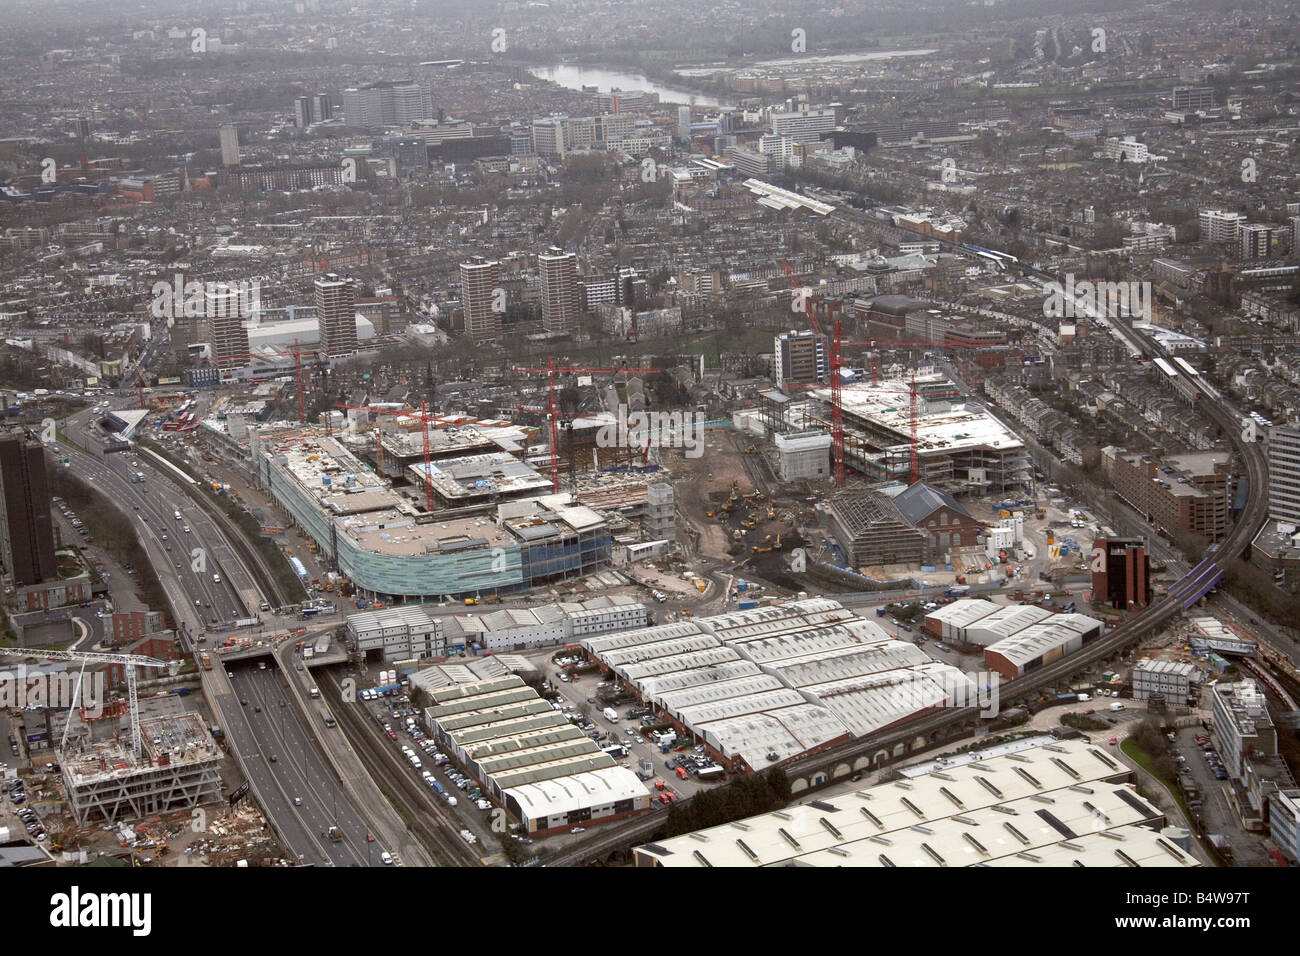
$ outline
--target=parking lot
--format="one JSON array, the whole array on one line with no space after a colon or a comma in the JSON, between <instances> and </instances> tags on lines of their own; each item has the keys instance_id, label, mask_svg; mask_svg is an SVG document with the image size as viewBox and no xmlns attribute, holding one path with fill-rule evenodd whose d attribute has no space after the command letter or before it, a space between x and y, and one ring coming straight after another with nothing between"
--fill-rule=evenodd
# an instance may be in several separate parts
<instances>
[{"instance_id":1,"label":"parking lot","mask_svg":"<svg viewBox=\"0 0 1300 956\"><path fill-rule=\"evenodd\" d=\"M447 816L462 829L462 838L472 845L483 845L487 853L494 852L497 840L491 829L491 816L494 806L474 781L457 769L446 754L440 753L427 735L419 711L412 706L408 695L394 690L381 694L373 687L358 691L360 702L367 715L411 767L411 773L447 804ZM526 843L531 842L514 833L513 837Z\"/></svg>"},{"instance_id":2,"label":"parking lot","mask_svg":"<svg viewBox=\"0 0 1300 956\"><path fill-rule=\"evenodd\" d=\"M28 805L28 796L25 784L21 779L5 780L5 791L8 804L5 808L3 825L10 829L10 839L16 839L23 830L36 842L46 842L47 832L38 812Z\"/></svg>"},{"instance_id":3,"label":"parking lot","mask_svg":"<svg viewBox=\"0 0 1300 956\"><path fill-rule=\"evenodd\" d=\"M1196 798L1187 800L1187 805L1205 833L1223 834L1231 848L1233 866L1273 866L1261 836L1244 830L1233 808L1230 795L1232 784L1223 765L1223 759L1217 752L1217 739L1212 730L1205 730L1200 727L1189 727L1178 730L1175 743L1180 778L1186 780L1189 776L1197 792Z\"/></svg>"},{"instance_id":4,"label":"parking lot","mask_svg":"<svg viewBox=\"0 0 1300 956\"><path fill-rule=\"evenodd\" d=\"M686 799L713 783L721 781L726 776L705 753L703 746L673 739L668 745L647 738L647 723L654 724L648 708L629 701L612 708L618 719L611 722L604 713L606 705L600 702L598 686L601 682L599 672L580 674L564 666L564 655L548 654L538 661L549 684L563 702L562 708L574 718L577 725L603 747L618 745L624 748L623 765L640 775L653 790L655 806L664 807L678 799Z\"/></svg>"}]
</instances>

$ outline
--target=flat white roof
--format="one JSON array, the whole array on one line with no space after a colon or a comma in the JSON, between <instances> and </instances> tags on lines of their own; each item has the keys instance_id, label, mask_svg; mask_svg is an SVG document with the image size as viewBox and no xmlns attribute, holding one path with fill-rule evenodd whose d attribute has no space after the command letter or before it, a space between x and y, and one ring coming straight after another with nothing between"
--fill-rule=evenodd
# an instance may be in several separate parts
<instances>
[{"instance_id":1,"label":"flat white roof","mask_svg":"<svg viewBox=\"0 0 1300 956\"><path fill-rule=\"evenodd\" d=\"M916 432L919 454L944 454L981 448L1003 452L1025 447L1020 438L986 410L956 399L950 409L918 412ZM902 443L911 430L910 382L882 381L877 385L866 383L846 383L842 388L841 406L846 414L859 416L897 432ZM918 386L948 382L943 375L917 376ZM830 389L813 389L810 394L829 404Z\"/></svg>"}]
</instances>

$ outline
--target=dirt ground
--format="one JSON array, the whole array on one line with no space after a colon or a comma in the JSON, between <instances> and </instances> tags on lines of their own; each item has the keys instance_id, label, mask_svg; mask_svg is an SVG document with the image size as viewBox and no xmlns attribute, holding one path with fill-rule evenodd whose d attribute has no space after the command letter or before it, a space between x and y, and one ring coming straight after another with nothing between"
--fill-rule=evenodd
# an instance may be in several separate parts
<instances>
[{"instance_id":1,"label":"dirt ground","mask_svg":"<svg viewBox=\"0 0 1300 956\"><path fill-rule=\"evenodd\" d=\"M717 560L735 568L738 573L795 593L815 586L807 576L790 570L793 549L806 548L810 562L815 549L800 528L817 528L818 516L809 498L820 498L825 489L812 493L803 481L784 486L769 481L772 470L762 457L771 454L770 447L760 439L742 432L722 431L711 434L703 456L691 460L676 453L664 462L674 474L680 511L699 535L696 551L699 558Z\"/></svg>"}]
</instances>

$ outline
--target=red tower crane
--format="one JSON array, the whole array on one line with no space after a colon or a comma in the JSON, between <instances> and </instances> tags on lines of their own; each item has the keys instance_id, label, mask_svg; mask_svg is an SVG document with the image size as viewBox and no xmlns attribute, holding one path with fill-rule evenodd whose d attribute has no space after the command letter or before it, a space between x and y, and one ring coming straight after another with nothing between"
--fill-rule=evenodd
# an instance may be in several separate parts
<instances>
[{"instance_id":1,"label":"red tower crane","mask_svg":"<svg viewBox=\"0 0 1300 956\"><path fill-rule=\"evenodd\" d=\"M298 340L295 339L294 344L293 354L295 361L295 374L300 423L305 423L306 419L305 416L304 393L302 377L301 353L298 346Z\"/></svg>"},{"instance_id":2,"label":"red tower crane","mask_svg":"<svg viewBox=\"0 0 1300 956\"><path fill-rule=\"evenodd\" d=\"M830 360L830 374L832 417L832 470L837 487L843 487L845 483L844 434L842 408L842 376L841 372L842 358L842 323L838 314L834 320Z\"/></svg>"},{"instance_id":3,"label":"red tower crane","mask_svg":"<svg viewBox=\"0 0 1300 956\"><path fill-rule=\"evenodd\" d=\"M873 387L879 382L878 340L848 342L842 341L842 322L838 312L839 302L828 303L830 313L834 316L833 333L829 353L832 430L832 464L836 485L843 487L845 479L844 432L842 406L842 382L843 350L845 346L865 346L871 348ZM919 460L917 430L917 394L914 372L909 391L899 393L909 395L909 405L911 460L910 477L913 484L919 480ZM962 348L979 346L957 345L949 343L889 341L885 340L883 344L904 348ZM813 309L813 300L819 296L807 295L803 302L805 315L820 343L825 337ZM796 288L799 288L796 275L786 260L782 259L780 263ZM799 387L777 383L781 387Z\"/></svg>"},{"instance_id":4,"label":"red tower crane","mask_svg":"<svg viewBox=\"0 0 1300 956\"><path fill-rule=\"evenodd\" d=\"M535 369L513 366L512 371L519 374L547 374L547 408L553 493L559 493L558 446L558 418L555 408L555 374L616 374L622 372L625 376L631 374L655 374L656 370L648 370L621 368L596 368L571 366L555 367L552 359L548 357L548 363L546 368Z\"/></svg>"}]
</instances>

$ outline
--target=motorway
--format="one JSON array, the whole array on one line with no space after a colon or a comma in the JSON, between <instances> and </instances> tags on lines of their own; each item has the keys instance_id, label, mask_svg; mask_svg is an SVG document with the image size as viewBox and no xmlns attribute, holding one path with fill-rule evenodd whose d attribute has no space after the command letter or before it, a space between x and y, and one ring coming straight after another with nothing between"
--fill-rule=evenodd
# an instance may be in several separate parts
<instances>
[{"instance_id":1,"label":"motorway","mask_svg":"<svg viewBox=\"0 0 1300 956\"><path fill-rule=\"evenodd\" d=\"M62 435L95 451L88 452L66 440L57 442L57 454L70 458L70 470L87 480L138 523L139 538L171 604L184 651L194 653L208 626L243 616L249 604L256 608L260 596L253 581L212 519L172 481L180 478L151 467L152 457L131 452L101 453L89 433L93 410L86 410L61 422ZM363 814L345 789L335 797L338 781L316 739L302 724L301 712L286 713L283 726L245 712L239 702L255 689L244 684L243 664L229 670L219 666L201 674L205 692L265 815L290 854L308 863L343 865L380 865L376 848L372 855L365 845L365 834L382 832L367 819L378 809ZM335 813L335 799L345 839L337 845L320 837L326 812ZM207 562L205 571L193 570L198 547ZM135 471L147 475L144 483L129 481ZM301 797L302 806L291 803L294 796ZM212 580L213 573L223 576L219 584ZM269 753L277 753L278 761L269 762ZM183 514L180 523L173 516L178 510Z\"/></svg>"},{"instance_id":2,"label":"motorway","mask_svg":"<svg viewBox=\"0 0 1300 956\"><path fill-rule=\"evenodd\" d=\"M290 705L283 675L277 667L261 669L250 660L229 666L232 704L242 710L245 721L232 731L232 741L249 764L264 763L271 785L261 793L266 813L291 814L311 829L306 835L318 853L306 855L306 862L331 863L338 866L378 865L380 848L365 838L373 831L347 799L327 759L320 751L300 709ZM337 825L344 836L341 842L331 841L325 833L331 825Z\"/></svg>"},{"instance_id":3,"label":"motorway","mask_svg":"<svg viewBox=\"0 0 1300 956\"><path fill-rule=\"evenodd\" d=\"M239 593L254 590L253 583L237 561L210 518L192 499L154 469L152 456L127 452L97 455L98 442L90 433L90 410L67 418L60 429L72 442L92 451L72 460L72 469L111 499L133 509L128 516L138 523L141 539L152 539L165 554L163 560L173 568L186 593L191 596L202 626L190 636L197 639L206 627L242 618L249 612ZM131 482L134 473L145 473L145 482ZM213 575L221 575L221 583L215 583Z\"/></svg>"}]
</instances>

